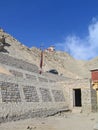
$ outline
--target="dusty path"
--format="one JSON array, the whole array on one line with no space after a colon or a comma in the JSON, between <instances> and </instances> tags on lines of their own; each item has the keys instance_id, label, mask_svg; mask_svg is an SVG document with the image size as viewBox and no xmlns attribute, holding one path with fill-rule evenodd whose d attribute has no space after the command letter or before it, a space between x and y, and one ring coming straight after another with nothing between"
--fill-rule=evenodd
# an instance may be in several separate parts
<instances>
[{"instance_id":1,"label":"dusty path","mask_svg":"<svg viewBox=\"0 0 98 130\"><path fill-rule=\"evenodd\" d=\"M92 113L90 114L67 114L59 116L58 115L53 117L43 118L37 118L17 121L16 122L12 122L4 123L0 125L0 130L93 130L94 125L98 119L98 113Z\"/></svg>"}]
</instances>

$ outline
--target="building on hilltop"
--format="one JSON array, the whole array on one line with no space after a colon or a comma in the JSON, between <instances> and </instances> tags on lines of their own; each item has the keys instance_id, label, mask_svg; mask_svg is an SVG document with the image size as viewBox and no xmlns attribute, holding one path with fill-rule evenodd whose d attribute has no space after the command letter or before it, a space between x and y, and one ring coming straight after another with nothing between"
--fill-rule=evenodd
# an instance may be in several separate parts
<instances>
[{"instance_id":1,"label":"building on hilltop","mask_svg":"<svg viewBox=\"0 0 98 130\"><path fill-rule=\"evenodd\" d=\"M54 52L55 51L55 47L53 46L51 46L44 51L46 52Z\"/></svg>"}]
</instances>

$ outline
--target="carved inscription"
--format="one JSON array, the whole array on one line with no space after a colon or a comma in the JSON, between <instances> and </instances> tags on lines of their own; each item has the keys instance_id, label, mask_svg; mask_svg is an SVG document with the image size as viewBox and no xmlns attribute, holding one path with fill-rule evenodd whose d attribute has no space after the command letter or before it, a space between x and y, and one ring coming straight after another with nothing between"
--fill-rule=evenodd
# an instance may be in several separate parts
<instances>
[{"instance_id":1,"label":"carved inscription","mask_svg":"<svg viewBox=\"0 0 98 130\"><path fill-rule=\"evenodd\" d=\"M2 98L2 102L21 102L21 99L18 87L18 85L13 83L5 82L1 84L1 92Z\"/></svg>"},{"instance_id":2,"label":"carved inscription","mask_svg":"<svg viewBox=\"0 0 98 130\"><path fill-rule=\"evenodd\" d=\"M39 98L35 87L31 86L24 86L23 91L24 91L25 99L27 102L39 102Z\"/></svg>"},{"instance_id":3,"label":"carved inscription","mask_svg":"<svg viewBox=\"0 0 98 130\"><path fill-rule=\"evenodd\" d=\"M49 91L49 89L44 88L40 88L40 90L42 97L42 101L45 102L51 102L52 100L51 95Z\"/></svg>"},{"instance_id":4,"label":"carved inscription","mask_svg":"<svg viewBox=\"0 0 98 130\"><path fill-rule=\"evenodd\" d=\"M65 98L62 91L60 90L52 90L53 95L56 102L61 102L65 101Z\"/></svg>"}]
</instances>

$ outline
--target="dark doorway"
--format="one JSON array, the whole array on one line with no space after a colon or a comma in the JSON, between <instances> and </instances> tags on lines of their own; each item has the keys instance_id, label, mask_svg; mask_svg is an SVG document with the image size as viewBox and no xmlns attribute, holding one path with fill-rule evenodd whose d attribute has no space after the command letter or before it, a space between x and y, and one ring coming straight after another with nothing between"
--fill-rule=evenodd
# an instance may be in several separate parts
<instances>
[{"instance_id":1,"label":"dark doorway","mask_svg":"<svg viewBox=\"0 0 98 130\"><path fill-rule=\"evenodd\" d=\"M81 89L74 89L74 106L79 107L81 106Z\"/></svg>"}]
</instances>

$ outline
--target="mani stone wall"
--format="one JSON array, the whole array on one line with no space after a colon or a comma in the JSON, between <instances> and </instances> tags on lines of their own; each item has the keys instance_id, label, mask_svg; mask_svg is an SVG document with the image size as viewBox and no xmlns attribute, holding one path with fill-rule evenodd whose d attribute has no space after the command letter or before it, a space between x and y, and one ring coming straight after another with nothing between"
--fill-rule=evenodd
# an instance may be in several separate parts
<instances>
[{"instance_id":1,"label":"mani stone wall","mask_svg":"<svg viewBox=\"0 0 98 130\"><path fill-rule=\"evenodd\" d=\"M38 81L35 82L31 81L25 79L21 79L19 80L14 77L3 75L0 75L0 77L3 76L0 79L0 122L8 120L14 120L21 119L39 116L37 117L46 116L52 115L60 111L64 110L68 110L68 106L66 102L66 98L64 93L58 84L50 83L47 82L47 86L45 81L42 83ZM7 80L2 80L3 78Z\"/></svg>"},{"instance_id":2,"label":"mani stone wall","mask_svg":"<svg viewBox=\"0 0 98 130\"><path fill-rule=\"evenodd\" d=\"M0 64L4 66L12 75L10 75L0 74L0 122L23 119L32 117L36 117L47 116L52 115L63 110L68 110L68 105L66 99L66 94L63 90L61 85L59 84L53 79L48 78L48 75L47 77L38 74L38 69L35 65L27 63L24 61L12 58L12 60L10 56L4 57L5 55L3 54L1 58ZM2 58L6 58L5 60ZM6 64L5 62L6 60ZM18 62L18 66L17 64ZM35 70L36 68L36 72Z\"/></svg>"}]
</instances>

